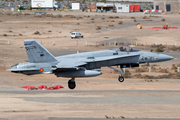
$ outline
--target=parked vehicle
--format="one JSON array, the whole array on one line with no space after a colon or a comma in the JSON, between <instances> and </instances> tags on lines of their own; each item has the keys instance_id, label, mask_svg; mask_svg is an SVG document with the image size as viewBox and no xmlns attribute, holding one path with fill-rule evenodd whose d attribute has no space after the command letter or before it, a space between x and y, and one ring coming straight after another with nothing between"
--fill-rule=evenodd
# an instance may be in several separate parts
<instances>
[{"instance_id":1,"label":"parked vehicle","mask_svg":"<svg viewBox=\"0 0 180 120\"><path fill-rule=\"evenodd\" d=\"M83 35L81 33L77 32L71 32L71 39L76 38L83 38Z\"/></svg>"},{"instance_id":2,"label":"parked vehicle","mask_svg":"<svg viewBox=\"0 0 180 120\"><path fill-rule=\"evenodd\" d=\"M56 1L52 0L31 0L31 5L32 9L57 9L58 7L58 3Z\"/></svg>"}]
</instances>

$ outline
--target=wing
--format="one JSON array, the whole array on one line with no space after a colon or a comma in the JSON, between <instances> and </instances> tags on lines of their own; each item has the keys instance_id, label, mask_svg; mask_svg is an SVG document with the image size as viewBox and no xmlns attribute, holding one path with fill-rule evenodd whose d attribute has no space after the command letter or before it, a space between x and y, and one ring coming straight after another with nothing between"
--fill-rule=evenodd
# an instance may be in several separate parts
<instances>
[{"instance_id":1,"label":"wing","mask_svg":"<svg viewBox=\"0 0 180 120\"><path fill-rule=\"evenodd\" d=\"M90 59L84 58L80 60L76 59L72 60L73 59L66 59L66 60L61 62L56 66L58 70L73 70L83 66L86 68L92 69L94 68L98 68L106 66L110 66L122 64L127 63L137 63L138 60L140 55L138 54L134 54L136 55L128 55L114 56L98 57L93 57Z\"/></svg>"}]
</instances>

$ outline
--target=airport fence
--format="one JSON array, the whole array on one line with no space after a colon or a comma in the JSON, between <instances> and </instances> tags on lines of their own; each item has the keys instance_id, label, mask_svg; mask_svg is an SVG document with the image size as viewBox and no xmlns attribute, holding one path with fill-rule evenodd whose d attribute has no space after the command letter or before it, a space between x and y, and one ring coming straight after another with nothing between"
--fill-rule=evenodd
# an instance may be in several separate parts
<instances>
[{"instance_id":1,"label":"airport fence","mask_svg":"<svg viewBox=\"0 0 180 120\"><path fill-rule=\"evenodd\" d=\"M89 46L87 45L92 46L153 46L151 45L156 46L160 45L167 46L180 46L180 44L179 44L176 42L166 42L162 43L158 42L152 42L136 41L127 42L111 41L99 42L85 41L78 39L74 39L76 40L72 39L74 40L69 42L69 46L74 46L78 45L83 46ZM38 41L43 45L56 45L60 44L63 45L62 41L55 40L51 41L46 41L40 40L42 41ZM0 40L0 45L4 45L2 44L7 45L16 43L14 41L4 40Z\"/></svg>"}]
</instances>

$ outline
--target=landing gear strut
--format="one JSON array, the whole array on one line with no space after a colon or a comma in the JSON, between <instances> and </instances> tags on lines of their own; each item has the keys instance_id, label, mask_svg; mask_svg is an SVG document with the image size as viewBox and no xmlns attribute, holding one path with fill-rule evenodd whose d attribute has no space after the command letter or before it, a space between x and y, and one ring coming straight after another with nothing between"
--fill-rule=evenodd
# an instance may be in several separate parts
<instances>
[{"instance_id":1,"label":"landing gear strut","mask_svg":"<svg viewBox=\"0 0 180 120\"><path fill-rule=\"evenodd\" d=\"M123 82L124 81L124 77L122 76L123 72L121 67L119 71L119 73L122 75L120 76L119 76L118 80L120 81L118 82Z\"/></svg>"},{"instance_id":2,"label":"landing gear strut","mask_svg":"<svg viewBox=\"0 0 180 120\"><path fill-rule=\"evenodd\" d=\"M116 71L117 71L122 75L118 77L119 82L123 82L124 81L124 77L122 76L123 72L121 67L119 70L114 68L110 66L110 68L111 68Z\"/></svg>"},{"instance_id":3,"label":"landing gear strut","mask_svg":"<svg viewBox=\"0 0 180 120\"><path fill-rule=\"evenodd\" d=\"M69 89L74 89L76 87L75 78L73 78L68 81L68 85Z\"/></svg>"}]
</instances>

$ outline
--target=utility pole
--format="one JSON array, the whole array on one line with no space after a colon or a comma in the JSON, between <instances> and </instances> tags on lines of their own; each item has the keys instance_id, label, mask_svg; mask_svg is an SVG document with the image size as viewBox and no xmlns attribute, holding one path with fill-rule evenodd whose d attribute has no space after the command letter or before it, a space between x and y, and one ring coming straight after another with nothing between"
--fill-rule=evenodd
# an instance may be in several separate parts
<instances>
[{"instance_id":1,"label":"utility pole","mask_svg":"<svg viewBox=\"0 0 180 120\"><path fill-rule=\"evenodd\" d=\"M10 0L8 0L9 4L8 5L8 9L10 12Z\"/></svg>"}]
</instances>

